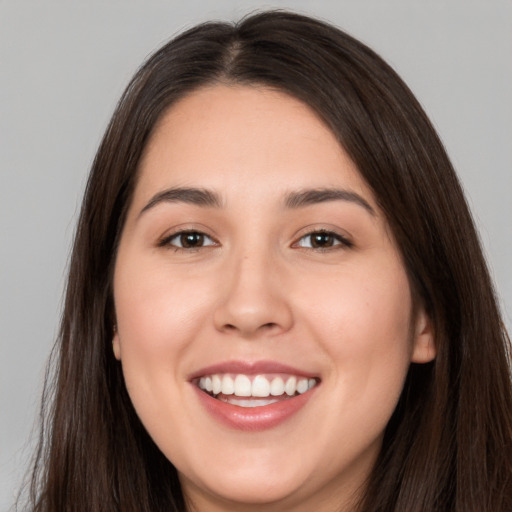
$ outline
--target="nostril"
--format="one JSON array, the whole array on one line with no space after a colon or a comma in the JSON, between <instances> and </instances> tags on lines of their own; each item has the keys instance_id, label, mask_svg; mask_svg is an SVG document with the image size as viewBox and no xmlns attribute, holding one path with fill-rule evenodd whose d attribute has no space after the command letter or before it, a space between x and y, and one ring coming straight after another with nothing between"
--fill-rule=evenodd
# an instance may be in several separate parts
<instances>
[{"instance_id":1,"label":"nostril","mask_svg":"<svg viewBox=\"0 0 512 512\"><path fill-rule=\"evenodd\" d=\"M280 324L273 322L269 322L261 325L255 328L250 330L253 334L271 331L278 328ZM239 331L244 332L244 330L234 324L227 323L221 328L226 332L230 332Z\"/></svg>"},{"instance_id":2,"label":"nostril","mask_svg":"<svg viewBox=\"0 0 512 512\"><path fill-rule=\"evenodd\" d=\"M259 327L260 330L264 330L271 329L277 326L277 324L273 322L269 322L264 324ZM235 325L231 324L227 323L229 324L225 324L224 328L230 330L238 330L238 329Z\"/></svg>"}]
</instances>

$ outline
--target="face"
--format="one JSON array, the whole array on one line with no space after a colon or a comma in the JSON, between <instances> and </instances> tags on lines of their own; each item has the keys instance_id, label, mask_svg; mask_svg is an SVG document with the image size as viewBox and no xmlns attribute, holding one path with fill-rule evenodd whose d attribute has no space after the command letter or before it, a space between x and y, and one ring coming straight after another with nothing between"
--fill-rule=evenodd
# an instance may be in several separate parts
<instances>
[{"instance_id":1,"label":"face","mask_svg":"<svg viewBox=\"0 0 512 512\"><path fill-rule=\"evenodd\" d=\"M136 410L151 437L177 469L185 495L200 510L313 510L332 510L349 501L371 470L380 448L383 431L395 407L411 362L426 362L435 357L429 321L421 307L413 308L410 287L401 257L374 196L334 136L308 106L285 94L259 87L218 85L195 92L173 106L161 119L147 147L119 246L114 279L114 294L117 323L114 345L115 356L121 361L127 388Z\"/></svg>"}]
</instances>

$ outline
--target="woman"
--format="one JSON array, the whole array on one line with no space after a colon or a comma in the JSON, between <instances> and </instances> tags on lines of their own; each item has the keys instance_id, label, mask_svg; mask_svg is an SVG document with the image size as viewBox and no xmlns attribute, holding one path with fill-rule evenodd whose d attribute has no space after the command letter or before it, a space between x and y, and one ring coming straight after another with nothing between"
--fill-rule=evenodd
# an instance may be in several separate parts
<instances>
[{"instance_id":1,"label":"woman","mask_svg":"<svg viewBox=\"0 0 512 512\"><path fill-rule=\"evenodd\" d=\"M44 400L52 400L32 480L32 508L37 511L302 510L333 511L503 511L512 509L512 406L508 344L474 226L458 182L438 137L414 97L395 73L369 49L337 29L313 19L284 12L269 12L250 16L235 26L212 22L189 30L162 48L139 70L120 102L98 152L87 187L75 241L59 345L57 375Z\"/></svg>"}]
</instances>

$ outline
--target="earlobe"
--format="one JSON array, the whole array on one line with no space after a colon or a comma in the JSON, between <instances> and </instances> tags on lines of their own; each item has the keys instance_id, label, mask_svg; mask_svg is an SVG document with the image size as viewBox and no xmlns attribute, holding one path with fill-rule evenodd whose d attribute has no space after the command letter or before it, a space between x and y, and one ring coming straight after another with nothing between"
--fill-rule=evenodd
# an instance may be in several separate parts
<instances>
[{"instance_id":1,"label":"earlobe","mask_svg":"<svg viewBox=\"0 0 512 512\"><path fill-rule=\"evenodd\" d=\"M434 333L433 327L430 318L422 307L421 309L417 314L415 326L414 341L413 349L411 358L411 362L418 363L428 363L435 359L437 352L435 344Z\"/></svg>"},{"instance_id":2,"label":"earlobe","mask_svg":"<svg viewBox=\"0 0 512 512\"><path fill-rule=\"evenodd\" d=\"M112 347L115 358L119 361L121 360L121 350L119 338L119 333L118 335L117 330L114 330L114 334L112 343Z\"/></svg>"}]
</instances>

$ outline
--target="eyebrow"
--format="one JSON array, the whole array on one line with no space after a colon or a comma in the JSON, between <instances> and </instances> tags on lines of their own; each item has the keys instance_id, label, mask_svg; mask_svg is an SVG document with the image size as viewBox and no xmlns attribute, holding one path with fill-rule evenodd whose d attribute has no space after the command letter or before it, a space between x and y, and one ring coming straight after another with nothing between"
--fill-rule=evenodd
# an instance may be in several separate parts
<instances>
[{"instance_id":1,"label":"eyebrow","mask_svg":"<svg viewBox=\"0 0 512 512\"><path fill-rule=\"evenodd\" d=\"M308 189L295 192L291 192L286 195L285 202L286 207L293 209L299 208L315 204L332 201L346 201L354 203L362 207L374 216L376 213L374 209L363 197L356 193L345 189L325 188L321 188L319 189Z\"/></svg>"},{"instance_id":2,"label":"eyebrow","mask_svg":"<svg viewBox=\"0 0 512 512\"><path fill-rule=\"evenodd\" d=\"M201 188L186 188L180 187L167 189L154 195L139 213L139 216L150 209L161 203L174 203L179 202L191 204L203 207L218 208L222 207L222 201L219 195L213 191Z\"/></svg>"},{"instance_id":3,"label":"eyebrow","mask_svg":"<svg viewBox=\"0 0 512 512\"><path fill-rule=\"evenodd\" d=\"M296 209L320 203L332 201L345 201L353 203L362 207L372 215L375 215L375 210L363 197L356 193L345 189L325 188L309 189L290 192L286 194L284 204L286 208ZM221 208L223 204L221 197L218 193L204 188L188 187L178 187L164 190L154 195L146 205L140 211L139 216L161 203L178 203L180 202L208 208Z\"/></svg>"}]
</instances>

